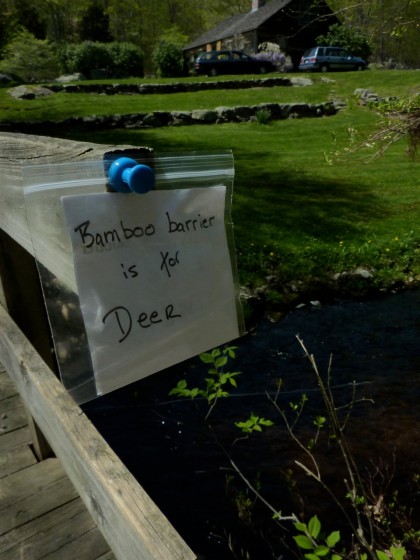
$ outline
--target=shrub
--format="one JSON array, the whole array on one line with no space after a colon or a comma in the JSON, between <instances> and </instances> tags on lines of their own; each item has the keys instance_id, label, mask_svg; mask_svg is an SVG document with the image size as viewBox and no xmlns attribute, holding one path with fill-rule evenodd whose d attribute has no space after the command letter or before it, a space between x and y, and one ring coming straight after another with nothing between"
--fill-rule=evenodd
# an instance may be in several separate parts
<instances>
[{"instance_id":1,"label":"shrub","mask_svg":"<svg viewBox=\"0 0 420 560\"><path fill-rule=\"evenodd\" d=\"M79 72L83 74L87 77L91 77L92 70L101 68L102 69L108 69L111 65L111 57L106 44L87 41L84 42L79 44L69 44L64 47L61 52L61 60L65 71L71 73Z\"/></svg>"},{"instance_id":2,"label":"shrub","mask_svg":"<svg viewBox=\"0 0 420 560\"><path fill-rule=\"evenodd\" d=\"M156 68L158 75L162 77L179 77L184 75L184 61L182 48L179 44L171 42L163 41L153 50L153 62Z\"/></svg>"},{"instance_id":3,"label":"shrub","mask_svg":"<svg viewBox=\"0 0 420 560\"><path fill-rule=\"evenodd\" d=\"M71 73L80 72L88 78L92 78L98 70L104 71L107 76L120 78L125 77L143 77L143 52L136 46L129 43L105 43L86 41L79 44L68 44L62 50L60 54L61 61L65 71Z\"/></svg>"},{"instance_id":4,"label":"shrub","mask_svg":"<svg viewBox=\"0 0 420 560\"><path fill-rule=\"evenodd\" d=\"M372 47L367 37L358 30L348 26L337 24L333 24L329 29L327 35L319 35L316 39L318 45L333 46L341 47L351 52L354 56L358 56L367 60L372 53Z\"/></svg>"},{"instance_id":5,"label":"shrub","mask_svg":"<svg viewBox=\"0 0 420 560\"><path fill-rule=\"evenodd\" d=\"M279 44L269 42L265 42L258 45L259 53L255 55L256 59L270 62L275 65L278 71L284 70L286 63L286 59L285 55L281 52Z\"/></svg>"},{"instance_id":6,"label":"shrub","mask_svg":"<svg viewBox=\"0 0 420 560\"><path fill-rule=\"evenodd\" d=\"M144 73L144 56L142 50L132 43L123 43L114 42L107 44L111 59L112 69L111 67L112 76L120 78L125 77L143 77Z\"/></svg>"},{"instance_id":7,"label":"shrub","mask_svg":"<svg viewBox=\"0 0 420 560\"><path fill-rule=\"evenodd\" d=\"M3 53L4 58L0 63L0 71L16 76L20 80L26 83L52 79L56 77L59 71L59 63L58 58L51 44L46 40L40 40L35 38L31 33L26 30L22 30L6 46Z\"/></svg>"}]
</instances>

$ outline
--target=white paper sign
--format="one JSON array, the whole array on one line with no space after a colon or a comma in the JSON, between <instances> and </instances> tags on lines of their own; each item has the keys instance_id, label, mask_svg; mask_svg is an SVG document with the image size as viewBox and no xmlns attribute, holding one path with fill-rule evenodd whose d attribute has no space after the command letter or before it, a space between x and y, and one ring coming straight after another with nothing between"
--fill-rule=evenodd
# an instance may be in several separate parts
<instances>
[{"instance_id":1,"label":"white paper sign","mask_svg":"<svg viewBox=\"0 0 420 560\"><path fill-rule=\"evenodd\" d=\"M235 291L224 221L226 187L219 186L208 188L184 189L169 191L152 191L144 195L104 193L63 197L62 202L68 229L72 240L77 286L91 354L98 394L104 394L184 360L239 336Z\"/></svg>"}]
</instances>

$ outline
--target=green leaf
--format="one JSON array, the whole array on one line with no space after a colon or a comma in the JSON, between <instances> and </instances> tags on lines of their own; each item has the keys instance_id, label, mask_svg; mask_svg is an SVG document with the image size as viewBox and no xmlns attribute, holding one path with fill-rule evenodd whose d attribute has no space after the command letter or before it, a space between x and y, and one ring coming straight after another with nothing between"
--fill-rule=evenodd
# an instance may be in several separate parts
<instances>
[{"instance_id":1,"label":"green leaf","mask_svg":"<svg viewBox=\"0 0 420 560\"><path fill-rule=\"evenodd\" d=\"M340 531L335 531L329 534L326 540L327 545L331 548L335 546L340 540Z\"/></svg>"},{"instance_id":2,"label":"green leaf","mask_svg":"<svg viewBox=\"0 0 420 560\"><path fill-rule=\"evenodd\" d=\"M308 529L306 524L301 522L297 522L293 524L295 525L294 526L297 530L305 533Z\"/></svg>"},{"instance_id":3,"label":"green leaf","mask_svg":"<svg viewBox=\"0 0 420 560\"><path fill-rule=\"evenodd\" d=\"M268 426L272 426L275 424L272 421L267 419L261 418L259 422L261 425Z\"/></svg>"},{"instance_id":4,"label":"green leaf","mask_svg":"<svg viewBox=\"0 0 420 560\"><path fill-rule=\"evenodd\" d=\"M308 560L319 560L319 558L316 554L312 553L308 553L304 555L304 558Z\"/></svg>"},{"instance_id":5,"label":"green leaf","mask_svg":"<svg viewBox=\"0 0 420 560\"><path fill-rule=\"evenodd\" d=\"M309 538L307 536L303 535L299 535L293 537L295 541L299 548L301 548L305 550L309 550L314 549L313 544Z\"/></svg>"},{"instance_id":6,"label":"green leaf","mask_svg":"<svg viewBox=\"0 0 420 560\"><path fill-rule=\"evenodd\" d=\"M391 546L390 549L390 551L394 560L404 560L406 553L406 549L403 547L397 547Z\"/></svg>"},{"instance_id":7,"label":"green leaf","mask_svg":"<svg viewBox=\"0 0 420 560\"><path fill-rule=\"evenodd\" d=\"M169 393L169 395L172 395L185 396L188 391L187 388L187 382L184 378L178 382L178 383L176 387L172 389Z\"/></svg>"},{"instance_id":8,"label":"green leaf","mask_svg":"<svg viewBox=\"0 0 420 560\"><path fill-rule=\"evenodd\" d=\"M376 553L378 560L390 560L390 558L385 552L377 550Z\"/></svg>"},{"instance_id":9,"label":"green leaf","mask_svg":"<svg viewBox=\"0 0 420 560\"><path fill-rule=\"evenodd\" d=\"M219 368L223 367L228 362L228 358L225 356L221 356L217 358L215 362L216 367Z\"/></svg>"},{"instance_id":10,"label":"green leaf","mask_svg":"<svg viewBox=\"0 0 420 560\"><path fill-rule=\"evenodd\" d=\"M199 357L202 362L205 363L211 363L213 362L213 358L211 354L209 353L201 353Z\"/></svg>"},{"instance_id":11,"label":"green leaf","mask_svg":"<svg viewBox=\"0 0 420 560\"><path fill-rule=\"evenodd\" d=\"M236 351L237 347L227 347L224 352L228 354L230 358L234 359L236 356L235 349Z\"/></svg>"},{"instance_id":12,"label":"green leaf","mask_svg":"<svg viewBox=\"0 0 420 560\"><path fill-rule=\"evenodd\" d=\"M317 539L321 529L321 524L317 516L315 514L310 520L308 526L308 530L310 535L315 539Z\"/></svg>"},{"instance_id":13,"label":"green leaf","mask_svg":"<svg viewBox=\"0 0 420 560\"><path fill-rule=\"evenodd\" d=\"M327 546L321 545L315 547L314 552L318 557L323 557L329 554L330 550Z\"/></svg>"},{"instance_id":14,"label":"green leaf","mask_svg":"<svg viewBox=\"0 0 420 560\"><path fill-rule=\"evenodd\" d=\"M337 554L334 554L331 556L331 560L342 560L342 557L341 556ZM367 560L367 556L364 558L360 557L362 558L359 560Z\"/></svg>"},{"instance_id":15,"label":"green leaf","mask_svg":"<svg viewBox=\"0 0 420 560\"><path fill-rule=\"evenodd\" d=\"M313 423L316 427L321 428L323 427L326 421L326 418L321 416L317 416L314 420Z\"/></svg>"}]
</instances>

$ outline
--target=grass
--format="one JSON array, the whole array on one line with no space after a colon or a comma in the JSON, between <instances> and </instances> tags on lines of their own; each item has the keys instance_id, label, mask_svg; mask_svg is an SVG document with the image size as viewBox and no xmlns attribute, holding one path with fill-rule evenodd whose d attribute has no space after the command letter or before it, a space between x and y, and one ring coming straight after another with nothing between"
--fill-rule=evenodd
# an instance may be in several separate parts
<instances>
[{"instance_id":1,"label":"grass","mask_svg":"<svg viewBox=\"0 0 420 560\"><path fill-rule=\"evenodd\" d=\"M397 143L381 157L365 165L362 152L345 156L343 151L356 137L361 137L379 123L380 118L374 111L356 104L353 93L357 87L368 88L382 96L407 96L419 93L419 71L369 71L331 74L327 76L334 82L323 83L321 75L310 75L315 84L309 87L260 88L247 90L135 96L105 96L74 94L59 94L37 101L11 101L4 90L0 91L0 119L63 118L72 115L142 112L154 110L188 110L221 106L255 104L266 102L318 102L339 98L347 102L347 108L334 117L277 121L266 124L250 123L165 128L142 130L119 130L93 133L71 132L67 137L100 143L148 145L158 152L206 151L233 149L236 171L233 214L241 284L252 286L264 284L268 275L278 277L279 285L298 279L309 280L315 276L326 276L361 266L374 270L374 285L384 288L420 277L419 252L419 164L407 158L405 141Z\"/></svg>"},{"instance_id":2,"label":"grass","mask_svg":"<svg viewBox=\"0 0 420 560\"><path fill-rule=\"evenodd\" d=\"M296 102L319 103L331 98L348 98L357 87L370 88L380 95L387 96L411 95L420 91L418 71L368 72L351 72L331 75L335 82L325 83L320 75L311 75L315 85L308 87L292 87L258 88L238 90L206 91L187 93L140 95L120 95L78 94L58 93L53 96L34 100L16 100L11 98L5 89L0 89L0 121L5 120L19 121L26 120L59 120L74 116L83 116L134 113L146 113L157 110L171 111L176 110L211 109L219 106L252 105L267 102L283 103ZM157 83L161 82L165 83L169 80L153 80ZM211 78L201 78L200 81L211 81ZM141 83L147 83L152 80L137 80ZM103 81L98 83L112 83L112 81ZM386 75L386 80L381 79Z\"/></svg>"}]
</instances>

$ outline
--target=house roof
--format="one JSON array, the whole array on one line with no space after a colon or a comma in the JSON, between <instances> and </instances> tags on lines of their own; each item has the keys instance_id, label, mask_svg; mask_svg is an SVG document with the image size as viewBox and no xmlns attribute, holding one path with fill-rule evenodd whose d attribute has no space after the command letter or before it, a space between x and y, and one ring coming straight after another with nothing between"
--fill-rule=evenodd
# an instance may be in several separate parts
<instances>
[{"instance_id":1,"label":"house roof","mask_svg":"<svg viewBox=\"0 0 420 560\"><path fill-rule=\"evenodd\" d=\"M261 26L267 20L291 2L291 0L272 0L256 10L233 16L223 21L214 28L206 32L186 46L183 50L188 50L194 48L216 41L232 37L236 35L254 30Z\"/></svg>"}]
</instances>

